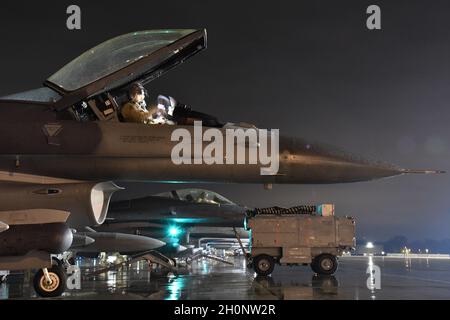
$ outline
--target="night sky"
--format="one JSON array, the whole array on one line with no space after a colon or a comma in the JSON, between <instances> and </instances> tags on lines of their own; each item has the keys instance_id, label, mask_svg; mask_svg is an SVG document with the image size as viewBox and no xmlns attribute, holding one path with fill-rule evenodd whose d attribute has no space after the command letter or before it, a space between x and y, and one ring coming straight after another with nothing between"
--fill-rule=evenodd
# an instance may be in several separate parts
<instances>
[{"instance_id":1,"label":"night sky","mask_svg":"<svg viewBox=\"0 0 450 320\"><path fill-rule=\"evenodd\" d=\"M281 134L302 137L331 144L372 159L382 160L405 168L450 170L449 160L450 152L450 3L446 1L316 1L138 1L41 1L31 4L20 1L3 1L0 5L0 76L1 80L0 95L36 88L55 71L84 51L114 36L138 30L169 28L206 28L208 32L208 49L148 86L151 95L168 94L199 111L215 115L222 121L253 123L262 128L279 128ZM251 206L291 206L303 203L336 203L337 215L351 215L357 218L358 236L371 240L384 240L395 235L404 235L412 240L449 238L450 220L450 174L402 176L373 182L330 185L275 185L272 191L265 191L261 185L196 185L217 191L235 202ZM116 195L116 199L149 194L189 185L156 185L121 183L129 189ZM71 4L80 5L82 12L82 31L69 31L66 27L66 7ZM366 28L366 9L371 3L381 6L382 30L370 31Z\"/></svg>"}]
</instances>

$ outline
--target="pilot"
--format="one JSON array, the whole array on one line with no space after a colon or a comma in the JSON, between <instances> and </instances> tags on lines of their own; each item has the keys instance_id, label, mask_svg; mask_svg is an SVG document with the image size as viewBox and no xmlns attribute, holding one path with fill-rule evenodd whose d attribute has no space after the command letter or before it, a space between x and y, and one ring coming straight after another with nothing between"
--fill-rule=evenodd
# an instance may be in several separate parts
<instances>
[{"instance_id":1,"label":"pilot","mask_svg":"<svg viewBox=\"0 0 450 320\"><path fill-rule=\"evenodd\" d=\"M203 191L200 195L197 200L198 203L205 203L214 204L214 202L209 199L208 200L208 195Z\"/></svg>"},{"instance_id":2,"label":"pilot","mask_svg":"<svg viewBox=\"0 0 450 320\"><path fill-rule=\"evenodd\" d=\"M147 109L145 100L146 96L146 91L141 83L133 83L129 90L129 95L130 101L124 104L121 110L121 114L125 122L131 122L149 124L157 124L166 123L167 120L164 111L156 106L152 106Z\"/></svg>"}]
</instances>

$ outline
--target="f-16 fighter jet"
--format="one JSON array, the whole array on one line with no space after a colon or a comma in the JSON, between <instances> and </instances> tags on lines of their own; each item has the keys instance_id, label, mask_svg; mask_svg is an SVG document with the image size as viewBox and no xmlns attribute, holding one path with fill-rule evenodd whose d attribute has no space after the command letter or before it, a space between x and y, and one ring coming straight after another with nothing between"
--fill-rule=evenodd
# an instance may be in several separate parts
<instances>
[{"instance_id":1,"label":"f-16 fighter jet","mask_svg":"<svg viewBox=\"0 0 450 320\"><path fill-rule=\"evenodd\" d=\"M279 136L278 130L263 130L247 124L222 122L210 115L193 110L170 97L160 96L154 104L145 105L145 85L205 49L207 43L206 30L183 29L179 30L149 30L122 35L100 44L77 57L47 79L40 88L0 98L0 270L40 268L35 280L35 287L39 294L50 296L60 294L63 286L63 272L52 266L50 256L67 250L71 245L73 234L69 229L101 224L105 219L110 197L117 188L111 181L200 182L271 183L335 183L364 181L413 172L432 172L406 170L392 166L367 161L302 139Z\"/></svg>"}]
</instances>

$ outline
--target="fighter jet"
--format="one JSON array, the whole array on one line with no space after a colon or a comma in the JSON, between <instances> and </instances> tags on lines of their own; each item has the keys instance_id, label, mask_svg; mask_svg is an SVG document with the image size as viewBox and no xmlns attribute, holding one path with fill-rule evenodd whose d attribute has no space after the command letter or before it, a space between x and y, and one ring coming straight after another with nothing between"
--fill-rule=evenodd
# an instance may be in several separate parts
<instances>
[{"instance_id":1,"label":"fighter jet","mask_svg":"<svg viewBox=\"0 0 450 320\"><path fill-rule=\"evenodd\" d=\"M245 215L248 208L234 203L220 194L210 190L192 188L169 191L141 198L114 202L111 203L106 221L100 226L96 227L96 230L107 232L122 232L132 234L144 235L149 237L161 239L167 243L174 244L180 242L189 244L191 234L199 236L200 230L209 230L214 227L216 236L222 236L217 230L227 229L228 233L233 233L233 228L243 228Z\"/></svg>"},{"instance_id":2,"label":"fighter jet","mask_svg":"<svg viewBox=\"0 0 450 320\"><path fill-rule=\"evenodd\" d=\"M223 227L242 227L247 207L236 204L223 196L213 191L209 190L193 188L168 191L141 198L112 202L108 214L106 221L100 228L107 228L108 225L116 225L118 226L131 222L150 222L164 224L175 224L188 226L195 225Z\"/></svg>"},{"instance_id":3,"label":"fighter jet","mask_svg":"<svg viewBox=\"0 0 450 320\"><path fill-rule=\"evenodd\" d=\"M267 148L279 163L277 170L268 174L261 174L268 165L262 162L234 161L230 150L243 148L245 154L262 150L261 140L250 142L226 139L231 148L227 153L214 155L219 161L211 164L205 159L206 149L211 145L204 145L205 135L198 135L198 126L215 129L214 133L227 137L227 131L233 129L248 132L253 128L260 137L264 132L251 125L219 122L215 117L196 111L170 98L163 107L172 118L171 123L152 125L122 121L121 107L129 100L128 91L132 83L139 82L145 85L205 49L207 45L206 30L178 29L174 30L150 30L125 34L109 40L85 52L48 78L40 88L0 98L0 242L4 244L0 252L0 269L43 268L35 279L35 288L45 295L60 293L63 276L57 269L48 272L51 265L50 253L58 253L69 248L73 237L68 227L100 224L104 221L111 195L117 188L108 181L119 180L161 182L181 181L202 182L279 183L333 183L363 181L413 172L429 172L407 170L371 162L299 139L282 137ZM183 155L183 164L175 163L172 154L181 141L174 139L176 129L182 129L183 134L192 138L190 144L194 150Z\"/></svg>"},{"instance_id":4,"label":"fighter jet","mask_svg":"<svg viewBox=\"0 0 450 320\"><path fill-rule=\"evenodd\" d=\"M145 85L205 49L207 44L206 30L183 29L179 30L150 30L122 35L107 41L87 51L66 65L46 80L41 88L0 98L0 173L4 181L46 182L51 183L81 181L135 180L156 181L274 183L334 183L363 181L413 172L428 172L406 170L387 165L376 163L297 138L281 137L279 141L279 169L275 174L262 175L261 170L264 166L260 163L243 163L224 161L227 164L198 162L198 157L205 155L206 144L200 145L201 150L197 150L197 144L202 139L194 129L195 122L201 122L204 128L214 128L226 138L226 130L235 128L250 129L248 125L224 123L209 115L195 111L173 99L168 98L175 124L147 125L122 121L121 108L128 99L128 86L136 81ZM185 129L191 137L193 152L187 156L192 164L175 164L172 158L172 151L179 141L174 141L173 132L178 129ZM243 142L246 151L259 149L259 141L255 144ZM237 149L239 141L235 140L231 142ZM224 154L223 158L233 158L232 154Z\"/></svg>"}]
</instances>

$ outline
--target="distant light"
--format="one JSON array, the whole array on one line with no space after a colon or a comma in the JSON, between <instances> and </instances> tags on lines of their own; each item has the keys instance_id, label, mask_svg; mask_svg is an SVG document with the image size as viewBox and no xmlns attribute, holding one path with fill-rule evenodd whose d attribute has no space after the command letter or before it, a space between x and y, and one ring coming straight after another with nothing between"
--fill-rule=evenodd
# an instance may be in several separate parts
<instances>
[{"instance_id":1,"label":"distant light","mask_svg":"<svg viewBox=\"0 0 450 320\"><path fill-rule=\"evenodd\" d=\"M428 253L429 251L429 249L425 249L425 252Z\"/></svg>"},{"instance_id":2,"label":"distant light","mask_svg":"<svg viewBox=\"0 0 450 320\"><path fill-rule=\"evenodd\" d=\"M374 244L372 242L368 242L367 241L366 248L371 249L373 249L374 248Z\"/></svg>"},{"instance_id":3,"label":"distant light","mask_svg":"<svg viewBox=\"0 0 450 320\"><path fill-rule=\"evenodd\" d=\"M178 227L174 226L170 226L168 231L169 235L173 237L177 237L181 232L181 231Z\"/></svg>"},{"instance_id":4,"label":"distant light","mask_svg":"<svg viewBox=\"0 0 450 320\"><path fill-rule=\"evenodd\" d=\"M383 251L380 253L383 255L385 255L385 252Z\"/></svg>"}]
</instances>

